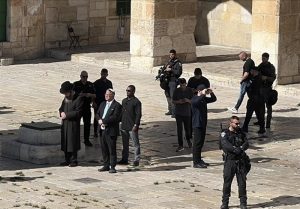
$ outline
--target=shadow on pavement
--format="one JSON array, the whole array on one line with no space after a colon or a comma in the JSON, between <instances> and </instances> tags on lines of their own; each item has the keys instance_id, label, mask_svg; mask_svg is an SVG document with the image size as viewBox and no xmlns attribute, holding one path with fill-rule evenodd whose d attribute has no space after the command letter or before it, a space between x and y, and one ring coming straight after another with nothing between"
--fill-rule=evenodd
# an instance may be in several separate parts
<instances>
[{"instance_id":1,"label":"shadow on pavement","mask_svg":"<svg viewBox=\"0 0 300 209\"><path fill-rule=\"evenodd\" d=\"M248 208L267 208L272 207L276 208L282 206L291 206L300 204L300 197L298 196L294 196L284 195L286 196L281 196L274 198L270 199L272 200L267 202L261 203L260 203L252 205L248 205Z\"/></svg>"},{"instance_id":2,"label":"shadow on pavement","mask_svg":"<svg viewBox=\"0 0 300 209\"><path fill-rule=\"evenodd\" d=\"M11 110L9 110L13 108L11 107L2 106L1 108L0 106L0 114L7 114L15 112L16 111Z\"/></svg>"},{"instance_id":3,"label":"shadow on pavement","mask_svg":"<svg viewBox=\"0 0 300 209\"><path fill-rule=\"evenodd\" d=\"M44 178L44 176L34 177L17 176L12 176L14 177L0 177L0 183L13 182L19 182L32 181L39 178Z\"/></svg>"},{"instance_id":4,"label":"shadow on pavement","mask_svg":"<svg viewBox=\"0 0 300 209\"><path fill-rule=\"evenodd\" d=\"M197 62L203 63L208 62L217 62L234 61L239 60L239 58L237 54L228 54L224 55L220 55L206 56L197 57Z\"/></svg>"}]
</instances>

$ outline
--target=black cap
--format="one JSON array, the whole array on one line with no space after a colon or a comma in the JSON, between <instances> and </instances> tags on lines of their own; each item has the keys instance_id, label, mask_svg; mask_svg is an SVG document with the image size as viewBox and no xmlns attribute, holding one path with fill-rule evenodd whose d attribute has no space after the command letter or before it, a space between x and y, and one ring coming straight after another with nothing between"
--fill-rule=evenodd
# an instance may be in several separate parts
<instances>
[{"instance_id":1,"label":"black cap","mask_svg":"<svg viewBox=\"0 0 300 209\"><path fill-rule=\"evenodd\" d=\"M66 81L61 84L60 93L63 94L69 92L73 90L73 85L74 84L70 83L70 81Z\"/></svg>"}]
</instances>

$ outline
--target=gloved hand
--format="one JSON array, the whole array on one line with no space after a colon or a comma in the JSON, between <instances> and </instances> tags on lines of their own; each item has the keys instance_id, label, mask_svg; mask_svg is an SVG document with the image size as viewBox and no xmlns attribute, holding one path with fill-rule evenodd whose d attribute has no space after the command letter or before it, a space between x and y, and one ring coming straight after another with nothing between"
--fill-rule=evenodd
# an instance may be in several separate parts
<instances>
[{"instance_id":1,"label":"gloved hand","mask_svg":"<svg viewBox=\"0 0 300 209\"><path fill-rule=\"evenodd\" d=\"M239 147L235 147L233 151L234 154L239 155L241 154L243 150Z\"/></svg>"}]
</instances>

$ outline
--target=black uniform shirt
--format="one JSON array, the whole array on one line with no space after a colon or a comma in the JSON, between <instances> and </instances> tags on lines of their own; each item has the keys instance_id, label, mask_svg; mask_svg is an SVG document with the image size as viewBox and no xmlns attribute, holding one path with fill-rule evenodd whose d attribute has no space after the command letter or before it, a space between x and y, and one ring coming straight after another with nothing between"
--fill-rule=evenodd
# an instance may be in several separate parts
<instances>
[{"instance_id":1,"label":"black uniform shirt","mask_svg":"<svg viewBox=\"0 0 300 209\"><path fill-rule=\"evenodd\" d=\"M128 97L122 100L122 126L121 126L123 130L131 131L134 126L134 125L139 126L140 125L140 121L142 116L142 112L141 103L138 98L135 97L129 98Z\"/></svg>"},{"instance_id":2,"label":"black uniform shirt","mask_svg":"<svg viewBox=\"0 0 300 209\"><path fill-rule=\"evenodd\" d=\"M234 159L236 160L242 157L241 155L238 155L234 153L234 149L237 147L238 147L245 151L246 150L248 149L249 145L246 135L241 131L233 132L228 129L221 133L221 137L220 141L223 152L227 154L228 159Z\"/></svg>"},{"instance_id":3,"label":"black uniform shirt","mask_svg":"<svg viewBox=\"0 0 300 209\"><path fill-rule=\"evenodd\" d=\"M208 79L206 77L202 76L198 79L194 76L195 77L191 77L188 82L187 86L193 89L195 89L200 85L202 84L205 85L206 88L210 88L210 83Z\"/></svg>"},{"instance_id":4,"label":"black uniform shirt","mask_svg":"<svg viewBox=\"0 0 300 209\"><path fill-rule=\"evenodd\" d=\"M272 85L274 81L276 78L275 69L274 65L273 65L269 62L268 61L265 65L265 63L261 63L258 67L258 69L263 77L264 76L265 76L273 78L274 80L268 80L268 79L263 81L262 85L264 85L262 86L266 88L268 87L272 87Z\"/></svg>"},{"instance_id":5,"label":"black uniform shirt","mask_svg":"<svg viewBox=\"0 0 300 209\"><path fill-rule=\"evenodd\" d=\"M173 96L173 99L174 101L186 98L191 100L193 96L193 91L191 88L187 87L183 90L184 89L180 88L175 89ZM191 104L189 103L185 103L183 104L175 104L175 114L180 116L184 116L188 117L191 116Z\"/></svg>"},{"instance_id":6,"label":"black uniform shirt","mask_svg":"<svg viewBox=\"0 0 300 209\"><path fill-rule=\"evenodd\" d=\"M76 94L84 93L88 93L95 94L95 90L93 85L94 84L89 81L86 82L86 84L84 84L80 81L76 81L75 83L74 81L74 87L73 91L74 90ZM86 109L90 108L90 103L91 105L92 98L88 97L83 97L84 103L83 108Z\"/></svg>"},{"instance_id":7,"label":"black uniform shirt","mask_svg":"<svg viewBox=\"0 0 300 209\"><path fill-rule=\"evenodd\" d=\"M94 82L94 86L96 93L96 102L98 106L99 106L101 102L105 101L105 93L107 89L112 88L113 88L112 83L110 80L106 79L105 80L100 78L101 79L99 79Z\"/></svg>"},{"instance_id":8,"label":"black uniform shirt","mask_svg":"<svg viewBox=\"0 0 300 209\"><path fill-rule=\"evenodd\" d=\"M254 69L255 68L255 64L253 60L250 58L248 58L245 62L243 66L243 74L246 72L248 72L249 74L247 78L248 79L243 80L246 81L250 80L251 76L250 74L251 69Z\"/></svg>"}]
</instances>

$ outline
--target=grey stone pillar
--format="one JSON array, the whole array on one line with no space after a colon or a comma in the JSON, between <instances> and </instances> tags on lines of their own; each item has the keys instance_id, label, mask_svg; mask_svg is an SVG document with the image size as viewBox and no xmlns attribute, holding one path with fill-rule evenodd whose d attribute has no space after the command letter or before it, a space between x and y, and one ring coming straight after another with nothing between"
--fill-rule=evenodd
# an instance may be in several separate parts
<instances>
[{"instance_id":1,"label":"grey stone pillar","mask_svg":"<svg viewBox=\"0 0 300 209\"><path fill-rule=\"evenodd\" d=\"M196 46L194 38L194 32L196 24L197 0L175 0L171 1L151 0L131 0L131 29L130 42L131 64L131 68L142 70L148 70L155 66L163 64L168 59L169 49L175 49L180 59L184 62L196 61Z\"/></svg>"}]
</instances>

